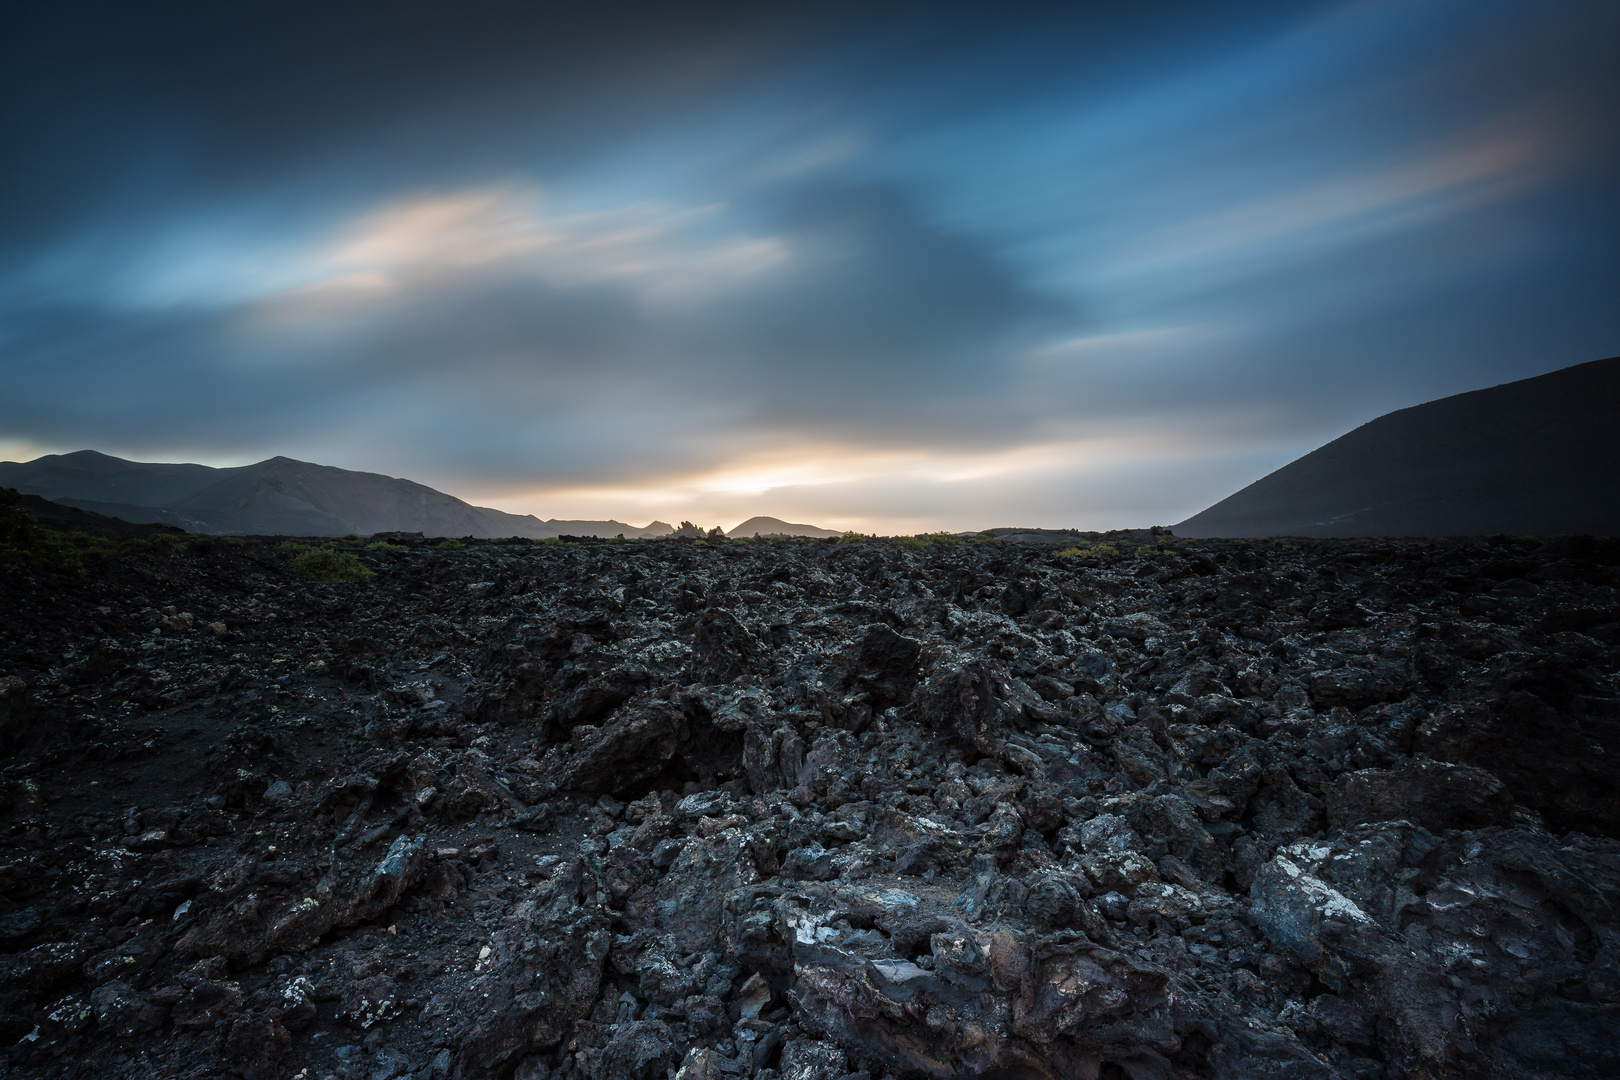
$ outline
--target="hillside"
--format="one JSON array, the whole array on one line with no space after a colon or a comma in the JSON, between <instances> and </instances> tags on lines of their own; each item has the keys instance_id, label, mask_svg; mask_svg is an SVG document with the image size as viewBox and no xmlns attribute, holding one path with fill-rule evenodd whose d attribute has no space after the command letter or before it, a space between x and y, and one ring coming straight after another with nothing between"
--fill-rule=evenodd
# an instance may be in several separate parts
<instances>
[{"instance_id":1,"label":"hillside","mask_svg":"<svg viewBox=\"0 0 1620 1080\"><path fill-rule=\"evenodd\" d=\"M548 521L476 506L413 481L277 457L251 465L222 469L199 465L141 463L86 450L64 455L48 455L26 463L0 462L0 484L65 505L129 521L165 523L193 532L222 534L337 535L419 531L428 536L550 538L561 534L640 537L668 534L670 527L656 521L643 530L617 521Z\"/></svg>"},{"instance_id":2,"label":"hillside","mask_svg":"<svg viewBox=\"0 0 1620 1080\"><path fill-rule=\"evenodd\" d=\"M1388 413L1323 446L1174 527L1176 534L1190 537L1309 536L1563 535L1620 533L1620 358L1609 358Z\"/></svg>"},{"instance_id":3,"label":"hillside","mask_svg":"<svg viewBox=\"0 0 1620 1080\"><path fill-rule=\"evenodd\" d=\"M788 536L819 538L833 538L842 535L840 531L803 524L790 523L774 517L766 516L755 516L743 522L727 533L727 537Z\"/></svg>"}]
</instances>

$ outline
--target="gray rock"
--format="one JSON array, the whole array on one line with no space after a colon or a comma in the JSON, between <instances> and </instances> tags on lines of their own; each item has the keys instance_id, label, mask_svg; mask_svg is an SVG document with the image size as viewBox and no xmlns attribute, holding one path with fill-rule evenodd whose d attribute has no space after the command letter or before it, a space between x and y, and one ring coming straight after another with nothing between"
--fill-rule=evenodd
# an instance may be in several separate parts
<instances>
[{"instance_id":1,"label":"gray rock","mask_svg":"<svg viewBox=\"0 0 1620 1080\"><path fill-rule=\"evenodd\" d=\"M1341 829L1365 822L1407 820L1433 831L1507 824L1511 819L1512 797L1500 780L1478 767L1417 759L1390 770L1365 770L1344 775L1327 793L1326 808L1332 826Z\"/></svg>"}]
</instances>

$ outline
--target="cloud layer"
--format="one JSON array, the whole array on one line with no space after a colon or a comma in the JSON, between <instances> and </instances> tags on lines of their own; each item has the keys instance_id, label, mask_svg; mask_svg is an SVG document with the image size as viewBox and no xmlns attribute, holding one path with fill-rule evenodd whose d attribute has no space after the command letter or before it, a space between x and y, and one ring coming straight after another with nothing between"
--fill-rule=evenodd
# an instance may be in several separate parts
<instances>
[{"instance_id":1,"label":"cloud layer","mask_svg":"<svg viewBox=\"0 0 1620 1080\"><path fill-rule=\"evenodd\" d=\"M12 106L3 133L29 162L10 176L0 235L0 451L11 457L89 446L136 457L231 464L277 453L415 478L488 505L558 517L687 518L730 524L756 513L884 532L1011 523L1096 527L1176 521L1380 411L1620 352L1613 117L1620 96L1606 58L1620 19L1599 3L1540 8L1427 1L1225 8L1174 5L1113 13L871 11L702 11L678 25L631 9L548 28L501 4L395 28L378 42L361 23L295 9L200 16L181 39L74 41L64 19L13 28ZM312 46L298 20L337 19ZM306 84L282 100L272 88L301 71Z\"/></svg>"}]
</instances>

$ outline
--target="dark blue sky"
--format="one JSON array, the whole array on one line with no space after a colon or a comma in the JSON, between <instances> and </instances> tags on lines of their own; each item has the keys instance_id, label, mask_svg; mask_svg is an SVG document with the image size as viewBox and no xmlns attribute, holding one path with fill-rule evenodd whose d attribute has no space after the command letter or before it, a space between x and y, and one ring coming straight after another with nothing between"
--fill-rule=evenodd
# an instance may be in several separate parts
<instances>
[{"instance_id":1,"label":"dark blue sky","mask_svg":"<svg viewBox=\"0 0 1620 1080\"><path fill-rule=\"evenodd\" d=\"M1620 352L1620 8L1612 3L1397 0L1364 3L730 7L455 4L13 4L0 23L0 457L89 448L145 459L240 464L276 453L414 478L485 504L557 517L681 518L728 525L755 513L886 532L1017 523L1098 528L1177 521L1315 446L1391 409Z\"/></svg>"}]
</instances>

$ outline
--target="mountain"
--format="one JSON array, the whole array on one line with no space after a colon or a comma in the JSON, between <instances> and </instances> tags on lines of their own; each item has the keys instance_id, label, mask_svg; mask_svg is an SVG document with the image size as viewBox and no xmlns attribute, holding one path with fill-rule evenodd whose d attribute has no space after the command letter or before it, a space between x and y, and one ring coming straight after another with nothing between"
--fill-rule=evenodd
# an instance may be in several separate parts
<instances>
[{"instance_id":1,"label":"mountain","mask_svg":"<svg viewBox=\"0 0 1620 1080\"><path fill-rule=\"evenodd\" d=\"M831 538L843 535L840 531L821 528L809 525L789 523L777 518L768 516L755 516L740 524L726 534L728 537L787 536L822 538Z\"/></svg>"},{"instance_id":2,"label":"mountain","mask_svg":"<svg viewBox=\"0 0 1620 1080\"><path fill-rule=\"evenodd\" d=\"M1454 396L1386 414L1325 445L1174 527L1174 533L1187 537L1521 535L1620 534L1620 356L1579 365L1540 376Z\"/></svg>"},{"instance_id":3,"label":"mountain","mask_svg":"<svg viewBox=\"0 0 1620 1080\"><path fill-rule=\"evenodd\" d=\"M141 463L86 450L64 455L48 455L26 463L0 462L0 484L70 506L128 521L173 524L192 532L247 535L367 535L379 532L420 532L428 536L523 537L538 539L567 534L636 538L669 534L671 527L658 521L642 529L615 521L542 521L531 515L516 515L477 506L412 481L276 457L252 465L219 469L200 465Z\"/></svg>"}]
</instances>

